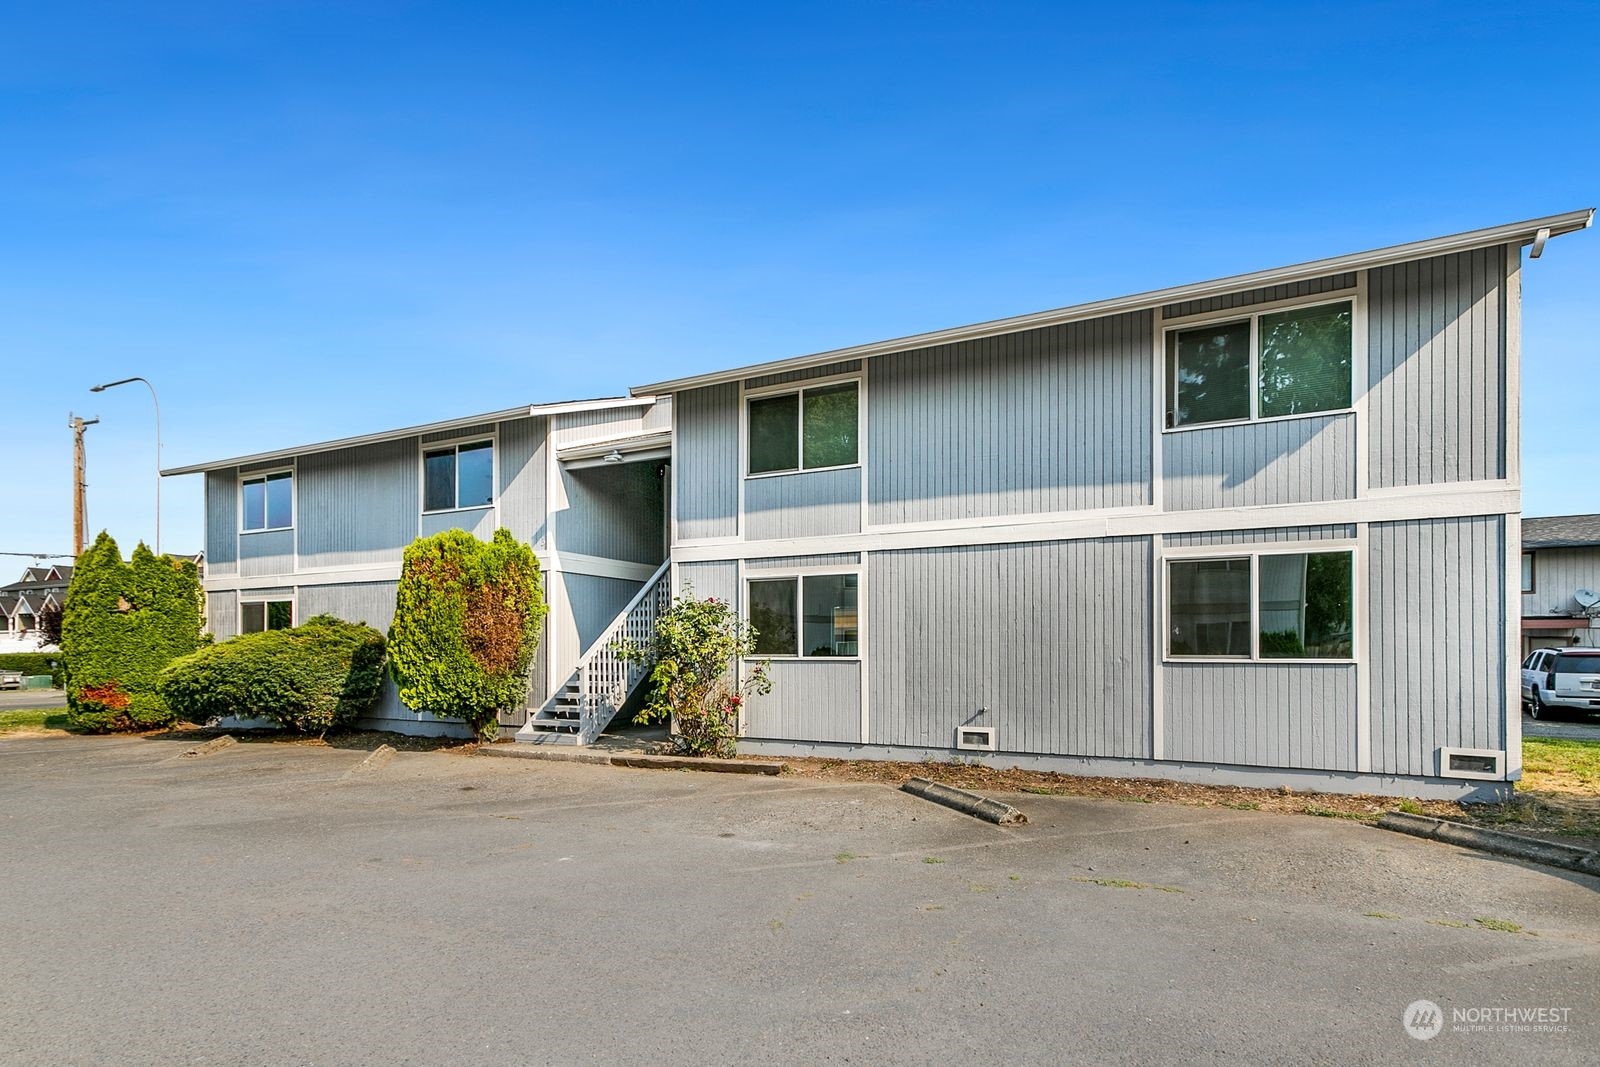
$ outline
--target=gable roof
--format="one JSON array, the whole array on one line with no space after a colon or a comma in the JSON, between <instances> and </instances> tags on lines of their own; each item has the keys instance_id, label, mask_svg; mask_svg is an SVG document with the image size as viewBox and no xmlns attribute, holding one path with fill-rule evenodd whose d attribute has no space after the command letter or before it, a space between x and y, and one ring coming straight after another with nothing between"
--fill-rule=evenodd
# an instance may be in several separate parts
<instances>
[{"instance_id":1,"label":"gable roof","mask_svg":"<svg viewBox=\"0 0 1600 1067\"><path fill-rule=\"evenodd\" d=\"M1595 209L1586 209L1367 251L1001 319L648 384L633 388L632 393L659 395L751 377L757 377L1040 328L1187 301L1504 244L1527 244L1589 227Z\"/></svg>"},{"instance_id":2,"label":"gable roof","mask_svg":"<svg viewBox=\"0 0 1600 1067\"><path fill-rule=\"evenodd\" d=\"M1600 546L1600 514L1580 514L1576 515L1523 518L1521 526L1522 532L1523 549Z\"/></svg>"}]
</instances>

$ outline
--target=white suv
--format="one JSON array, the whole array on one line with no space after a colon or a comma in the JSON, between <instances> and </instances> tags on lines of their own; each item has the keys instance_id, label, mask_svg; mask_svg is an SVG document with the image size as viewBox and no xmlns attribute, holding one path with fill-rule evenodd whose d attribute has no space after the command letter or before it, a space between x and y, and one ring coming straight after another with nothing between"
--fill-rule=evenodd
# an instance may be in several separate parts
<instances>
[{"instance_id":1,"label":"white suv","mask_svg":"<svg viewBox=\"0 0 1600 1067\"><path fill-rule=\"evenodd\" d=\"M1533 652L1521 665L1521 694L1525 709L1535 719L1550 719L1559 708L1600 714L1600 648L1579 647L1559 649L1544 649Z\"/></svg>"}]
</instances>

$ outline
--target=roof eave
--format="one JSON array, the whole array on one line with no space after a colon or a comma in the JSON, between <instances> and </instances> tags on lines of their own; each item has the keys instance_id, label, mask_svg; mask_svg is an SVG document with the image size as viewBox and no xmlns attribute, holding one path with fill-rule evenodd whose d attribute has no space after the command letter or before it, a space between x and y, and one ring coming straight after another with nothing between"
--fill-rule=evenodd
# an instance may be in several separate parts
<instances>
[{"instance_id":1,"label":"roof eave","mask_svg":"<svg viewBox=\"0 0 1600 1067\"><path fill-rule=\"evenodd\" d=\"M1585 209L1383 248L1012 317L654 383L632 388L631 393L660 395L745 378L773 374L1039 328L1313 278L1389 265L1495 245L1532 243L1544 230L1549 238L1587 228L1592 224L1594 208Z\"/></svg>"}]
</instances>

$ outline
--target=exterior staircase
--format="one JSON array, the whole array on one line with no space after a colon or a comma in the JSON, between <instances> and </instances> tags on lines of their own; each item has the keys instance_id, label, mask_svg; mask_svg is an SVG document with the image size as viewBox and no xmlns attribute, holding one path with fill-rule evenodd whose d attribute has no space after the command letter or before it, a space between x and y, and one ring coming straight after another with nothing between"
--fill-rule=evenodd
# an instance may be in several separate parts
<instances>
[{"instance_id":1,"label":"exterior staircase","mask_svg":"<svg viewBox=\"0 0 1600 1067\"><path fill-rule=\"evenodd\" d=\"M537 744L587 745L595 741L648 673L649 665L620 658L615 647L621 640L642 646L651 641L656 621L670 604L669 560L660 566L606 630L592 643L562 687L544 705L533 712L515 737L518 742Z\"/></svg>"}]
</instances>

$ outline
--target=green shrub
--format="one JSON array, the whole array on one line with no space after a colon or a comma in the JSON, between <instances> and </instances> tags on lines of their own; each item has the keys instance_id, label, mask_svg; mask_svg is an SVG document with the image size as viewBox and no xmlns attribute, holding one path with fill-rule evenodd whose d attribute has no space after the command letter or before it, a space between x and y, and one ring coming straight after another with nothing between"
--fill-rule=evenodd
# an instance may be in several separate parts
<instances>
[{"instance_id":1,"label":"green shrub","mask_svg":"<svg viewBox=\"0 0 1600 1067\"><path fill-rule=\"evenodd\" d=\"M176 715L198 722L227 716L267 718L288 729L317 734L347 724L371 709L380 695L384 674L385 636L369 626L345 622L330 615L320 615L294 628L247 634L197 650L168 664L159 677L159 691Z\"/></svg>"},{"instance_id":2,"label":"green shrub","mask_svg":"<svg viewBox=\"0 0 1600 1067\"><path fill-rule=\"evenodd\" d=\"M14 670L30 676L51 675L53 686L60 688L64 683L64 656L60 653L0 653L0 670Z\"/></svg>"},{"instance_id":3,"label":"green shrub","mask_svg":"<svg viewBox=\"0 0 1600 1067\"><path fill-rule=\"evenodd\" d=\"M690 589L659 617L649 643L643 647L624 643L618 648L624 659L650 663L651 693L635 720L640 723L672 720L676 728L674 738L679 750L689 754L729 757L735 754L739 713L747 696L772 691L765 660L754 667L741 682L736 681L737 663L754 651L757 630L740 619L729 603L716 599L696 600Z\"/></svg>"},{"instance_id":4,"label":"green shrub","mask_svg":"<svg viewBox=\"0 0 1600 1067\"><path fill-rule=\"evenodd\" d=\"M75 728L96 732L150 728L170 724L176 717L156 688L157 675L171 660L191 652L199 645L201 592L194 562L156 555L141 543L126 564L110 534L102 532L91 547L78 557L64 605L61 646L67 665L65 677L70 721Z\"/></svg>"},{"instance_id":5,"label":"green shrub","mask_svg":"<svg viewBox=\"0 0 1600 1067\"><path fill-rule=\"evenodd\" d=\"M389 633L390 668L406 705L442 718L461 718L481 737L493 734L498 712L526 699L528 671L546 612L539 562L530 547L517 541L509 531L500 528L488 544L457 529L414 541L405 551L393 624Z\"/></svg>"}]
</instances>

